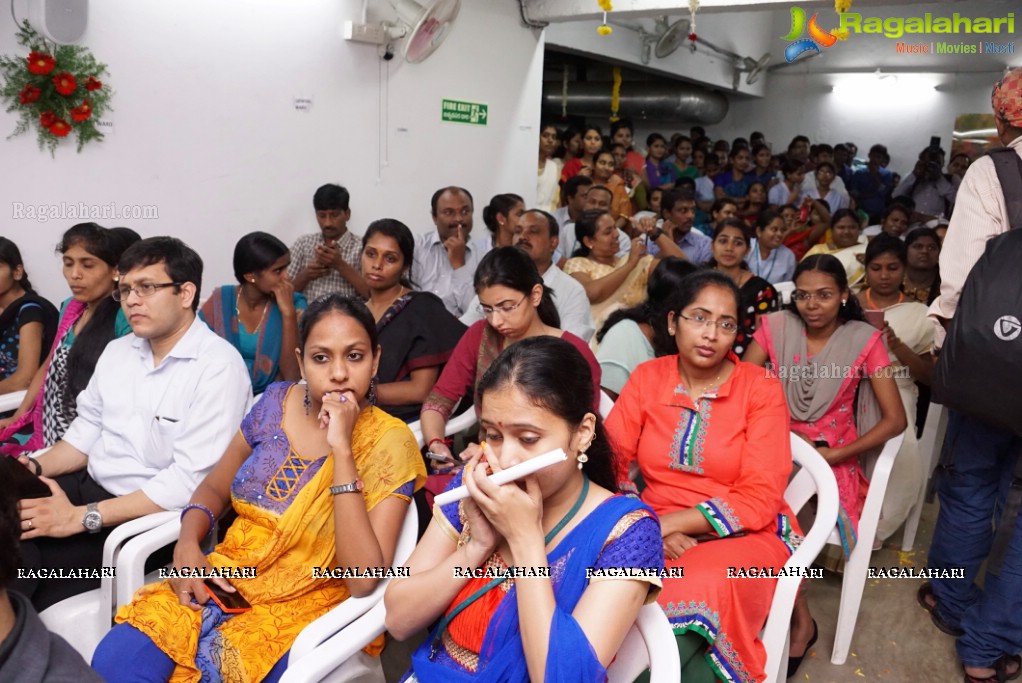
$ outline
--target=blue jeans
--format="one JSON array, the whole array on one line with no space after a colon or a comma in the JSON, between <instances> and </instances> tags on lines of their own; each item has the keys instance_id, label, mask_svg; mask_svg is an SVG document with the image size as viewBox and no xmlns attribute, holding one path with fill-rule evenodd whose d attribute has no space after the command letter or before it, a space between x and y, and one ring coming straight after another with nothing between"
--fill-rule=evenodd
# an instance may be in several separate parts
<instances>
[{"instance_id":1,"label":"blue jeans","mask_svg":"<svg viewBox=\"0 0 1022 683\"><path fill-rule=\"evenodd\" d=\"M966 667L989 667L1005 653L1013 654L1022 650L1022 513L1016 521L999 576L987 573L982 590L976 583L980 567L991 551L995 523L999 520L1011 482L1016 460L1022 453L1022 439L1009 432L993 427L961 412L950 410L947 433L940 462L946 466L938 488L940 508L929 556L929 567L943 569L964 569L964 579L933 579L931 583L941 616L951 625L960 627L965 633L957 641L958 656Z\"/></svg>"},{"instance_id":2,"label":"blue jeans","mask_svg":"<svg viewBox=\"0 0 1022 683\"><path fill-rule=\"evenodd\" d=\"M173 673L176 666L172 659L155 644L146 634L127 623L116 625L101 641L94 654L91 666L107 683L167 683ZM287 668L288 652L275 665L261 683L277 683Z\"/></svg>"}]
</instances>

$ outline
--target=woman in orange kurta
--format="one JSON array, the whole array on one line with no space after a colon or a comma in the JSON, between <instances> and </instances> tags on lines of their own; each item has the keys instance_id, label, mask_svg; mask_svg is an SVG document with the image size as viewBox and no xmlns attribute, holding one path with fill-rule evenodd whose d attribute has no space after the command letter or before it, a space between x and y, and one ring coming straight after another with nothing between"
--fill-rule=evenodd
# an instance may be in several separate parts
<instances>
[{"instance_id":1,"label":"woman in orange kurta","mask_svg":"<svg viewBox=\"0 0 1022 683\"><path fill-rule=\"evenodd\" d=\"M775 579L729 577L729 569L780 570L800 541L802 532L782 496L791 471L788 411L779 381L766 376L763 369L741 362L730 349L738 329L738 292L731 280L717 272L702 272L688 276L671 301L668 326L678 345L678 354L652 360L637 367L625 385L607 421L607 430L619 454L619 477L626 479L629 466L636 462L646 484L642 497L661 518L666 567L684 567L684 578L666 578L659 601L674 628L683 662L682 680L707 680L707 676L744 683L764 680L765 650L757 638L769 611L775 585Z\"/></svg>"},{"instance_id":2,"label":"woman in orange kurta","mask_svg":"<svg viewBox=\"0 0 1022 683\"><path fill-rule=\"evenodd\" d=\"M108 683L167 680L173 683L278 681L287 665L287 653L301 629L351 595L366 595L380 578L367 568L389 567L412 493L424 483L426 473L414 439L406 424L370 404L371 381L379 361L375 321L363 304L334 294L311 304L299 326L300 367L307 384L276 383L268 387L219 463L201 484L182 514L181 535L174 552L174 578L144 587L117 613L118 624L98 646L92 665ZM233 576L211 580L244 596L252 609L233 615L211 601L200 578L181 578L186 573L215 571ZM227 492L238 517L213 552L204 556L198 546L214 520L228 505ZM377 655L382 648L382 639L365 651Z\"/></svg>"}]
</instances>

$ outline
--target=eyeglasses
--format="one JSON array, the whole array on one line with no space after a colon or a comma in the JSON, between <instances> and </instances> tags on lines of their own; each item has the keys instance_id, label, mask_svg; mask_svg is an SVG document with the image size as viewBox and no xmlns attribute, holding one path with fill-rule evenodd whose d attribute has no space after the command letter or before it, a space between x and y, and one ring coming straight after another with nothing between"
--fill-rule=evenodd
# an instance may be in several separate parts
<instances>
[{"instance_id":1,"label":"eyeglasses","mask_svg":"<svg viewBox=\"0 0 1022 683\"><path fill-rule=\"evenodd\" d=\"M128 298L133 291L136 294L141 298L145 298L154 295L156 291L168 287L179 287L185 283L180 282L161 283L163 284L145 283L134 286L136 287L122 286L114 289L111 294L112 297L115 301L120 302Z\"/></svg>"},{"instance_id":2,"label":"eyeglasses","mask_svg":"<svg viewBox=\"0 0 1022 683\"><path fill-rule=\"evenodd\" d=\"M505 315L510 314L521 306L528 297L527 293L520 301L514 304L505 304L492 307L480 304L477 307L478 312L487 318L498 312Z\"/></svg>"},{"instance_id":3,"label":"eyeglasses","mask_svg":"<svg viewBox=\"0 0 1022 683\"><path fill-rule=\"evenodd\" d=\"M736 335L738 331L738 324L731 320L712 320L703 315L698 313L690 317L680 313L679 312L678 317L683 320L687 321L692 327L705 327L714 325L723 333L727 335Z\"/></svg>"},{"instance_id":4,"label":"eyeglasses","mask_svg":"<svg viewBox=\"0 0 1022 683\"><path fill-rule=\"evenodd\" d=\"M815 298L817 300L823 302L829 301L838 295L834 291L828 290L824 290L814 293L802 291L794 291L791 296L792 300L799 302L806 302Z\"/></svg>"}]
</instances>

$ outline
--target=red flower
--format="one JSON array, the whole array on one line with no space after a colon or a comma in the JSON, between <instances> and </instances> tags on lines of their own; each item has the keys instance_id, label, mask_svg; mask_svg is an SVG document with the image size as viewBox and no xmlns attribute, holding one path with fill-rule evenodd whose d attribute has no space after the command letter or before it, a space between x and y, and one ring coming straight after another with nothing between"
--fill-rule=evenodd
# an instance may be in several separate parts
<instances>
[{"instance_id":1,"label":"red flower","mask_svg":"<svg viewBox=\"0 0 1022 683\"><path fill-rule=\"evenodd\" d=\"M41 75L47 75L55 68L55 60L52 56L32 51L27 59L27 68L32 74Z\"/></svg>"},{"instance_id":2,"label":"red flower","mask_svg":"<svg viewBox=\"0 0 1022 683\"><path fill-rule=\"evenodd\" d=\"M53 77L53 81L55 88L59 94L66 96L70 95L77 89L77 81L73 75L67 72L61 72Z\"/></svg>"},{"instance_id":3,"label":"red flower","mask_svg":"<svg viewBox=\"0 0 1022 683\"><path fill-rule=\"evenodd\" d=\"M50 133L57 137L63 137L67 135L71 132L71 125L61 119L56 119L48 129Z\"/></svg>"},{"instance_id":4,"label":"red flower","mask_svg":"<svg viewBox=\"0 0 1022 683\"><path fill-rule=\"evenodd\" d=\"M90 76L87 80L85 88L89 91L99 90L103 85L101 81L92 76Z\"/></svg>"},{"instance_id":5,"label":"red flower","mask_svg":"<svg viewBox=\"0 0 1022 683\"><path fill-rule=\"evenodd\" d=\"M57 121L55 114L51 111L45 111L40 116L39 123L40 127L48 129Z\"/></svg>"},{"instance_id":6,"label":"red flower","mask_svg":"<svg viewBox=\"0 0 1022 683\"><path fill-rule=\"evenodd\" d=\"M92 116L92 108L89 101L85 100L79 107L71 109L69 113L72 119L76 122L83 122Z\"/></svg>"},{"instance_id":7,"label":"red flower","mask_svg":"<svg viewBox=\"0 0 1022 683\"><path fill-rule=\"evenodd\" d=\"M24 105L31 104L40 99L41 95L41 91L38 87L31 85L26 85L20 94L20 103Z\"/></svg>"}]
</instances>

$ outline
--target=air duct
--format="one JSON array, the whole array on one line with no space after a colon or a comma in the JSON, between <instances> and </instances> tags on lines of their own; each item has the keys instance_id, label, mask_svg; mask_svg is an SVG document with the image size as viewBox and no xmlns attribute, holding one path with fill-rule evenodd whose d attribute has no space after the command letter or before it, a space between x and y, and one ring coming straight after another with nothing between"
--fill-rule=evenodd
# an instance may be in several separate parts
<instances>
[{"instance_id":1,"label":"air duct","mask_svg":"<svg viewBox=\"0 0 1022 683\"><path fill-rule=\"evenodd\" d=\"M618 115L634 119L662 121L680 121L703 124L717 124L726 117L730 105L724 95L681 82L656 83L626 82L621 87ZM570 115L607 116L611 111L612 84L595 82L570 82L566 94L562 92L561 83L547 82L544 87L543 102L543 111L557 118L565 108Z\"/></svg>"}]
</instances>

